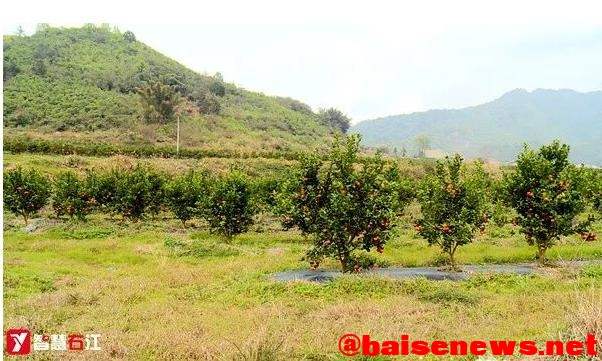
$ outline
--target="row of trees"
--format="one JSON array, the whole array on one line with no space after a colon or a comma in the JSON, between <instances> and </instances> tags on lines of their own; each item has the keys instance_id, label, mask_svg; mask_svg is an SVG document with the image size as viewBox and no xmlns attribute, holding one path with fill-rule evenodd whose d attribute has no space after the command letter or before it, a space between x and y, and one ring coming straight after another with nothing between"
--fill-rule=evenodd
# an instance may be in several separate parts
<instances>
[{"instance_id":1,"label":"row of trees","mask_svg":"<svg viewBox=\"0 0 602 361\"><path fill-rule=\"evenodd\" d=\"M86 177L80 177L70 171L62 173L52 180L36 171L17 168L4 172L4 204L12 212L23 217L26 224L32 215L38 212L49 203L57 217L66 216L84 221L91 212L100 212L116 215L121 215L123 219L137 221L148 215L154 218L163 210L170 210L186 227L186 222L196 217L205 219L212 230L230 240L234 235L247 231L253 220L256 208L251 199L253 186L241 172L233 171L223 177L213 180L205 174L192 172L170 179L144 166L138 166L130 170L115 169L107 173L88 173Z\"/></svg>"},{"instance_id":2,"label":"row of trees","mask_svg":"<svg viewBox=\"0 0 602 361\"><path fill-rule=\"evenodd\" d=\"M357 151L360 137L352 136L347 138L345 147L336 144L326 165L310 157L302 163L300 172L285 186L281 196L284 200L285 225L298 227L304 234L312 235L313 246L307 255L315 268L325 258L339 259L344 272L362 266L353 253L358 249L382 251L384 245L391 237L397 224L395 220L414 195L421 206L421 216L414 225L416 232L431 245L435 245L448 255L450 266L456 267L455 255L458 248L473 241L479 232L483 233L495 209L516 213L513 221L525 236L527 242L537 248L539 262L545 263L545 252L561 237L580 232L584 240L593 241L597 237L587 230L594 217L579 219L590 203L600 215L602 194L602 173L570 164L568 160L569 147L557 141L536 151L526 147L518 158L516 169L499 180L494 180L485 171L481 162L470 166L458 155L438 161L434 174L430 174L413 187L388 163L377 156L358 164Z\"/></svg>"},{"instance_id":3,"label":"row of trees","mask_svg":"<svg viewBox=\"0 0 602 361\"><path fill-rule=\"evenodd\" d=\"M25 171L19 168L4 173L4 202L9 210L27 219L49 202L57 215L82 218L94 210L121 215L125 219L138 220L147 214L154 216L167 207L183 224L194 218L204 218L213 230L229 239L249 229L261 198L262 207L280 216L285 228L297 228L313 244L305 256L315 269L326 258L337 259L344 271L353 271L362 266L360 250L381 252L394 234L404 208L415 198L421 206L421 217L413 224L417 233L448 255L450 265L455 266L455 254L459 247L473 241L479 232L484 232L496 209L515 213L514 224L518 226L529 244L536 247L540 262L544 264L546 251L561 237L579 232L585 241L593 241L597 237L587 229L594 218L583 216L586 209L602 212L602 173L573 165L568 161L569 147L556 141L537 150L526 147L519 156L514 170L494 181L480 163L468 164L458 155L438 161L434 172L418 182L410 180L401 173L397 164L379 156L358 158L360 138L357 134L336 141L326 161L308 154L284 181L251 182L237 170L219 179L212 179L205 174L192 172L169 180L145 167L139 166L129 171L119 170L101 174L90 173L83 179L70 172L63 173L51 181L35 171Z\"/></svg>"}]
</instances>

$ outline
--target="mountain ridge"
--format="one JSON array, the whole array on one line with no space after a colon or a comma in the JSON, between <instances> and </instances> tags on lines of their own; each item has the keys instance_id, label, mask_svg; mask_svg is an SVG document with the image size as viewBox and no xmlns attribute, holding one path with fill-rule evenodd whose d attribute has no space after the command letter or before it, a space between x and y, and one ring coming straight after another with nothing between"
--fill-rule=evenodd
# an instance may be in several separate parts
<instances>
[{"instance_id":1,"label":"mountain ridge","mask_svg":"<svg viewBox=\"0 0 602 361\"><path fill-rule=\"evenodd\" d=\"M602 91L579 92L571 89L536 89L530 92L518 87L493 100L482 104L455 109L436 109L420 112L382 117L363 121L354 125L350 131L362 134L364 145L374 147L388 147L409 149L412 153L417 153L417 148L414 143L417 137L428 137L431 142L432 148L442 153L453 153L458 152L469 158L486 158L506 162L512 161L525 143L538 146L557 138L572 146L572 159L577 162L600 166L602 162Z\"/></svg>"}]
</instances>

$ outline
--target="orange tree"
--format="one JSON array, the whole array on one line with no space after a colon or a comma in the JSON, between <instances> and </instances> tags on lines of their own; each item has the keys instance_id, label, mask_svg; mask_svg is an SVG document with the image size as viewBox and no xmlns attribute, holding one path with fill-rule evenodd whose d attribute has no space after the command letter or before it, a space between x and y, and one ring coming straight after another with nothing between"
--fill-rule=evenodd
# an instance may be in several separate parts
<instances>
[{"instance_id":1,"label":"orange tree","mask_svg":"<svg viewBox=\"0 0 602 361\"><path fill-rule=\"evenodd\" d=\"M225 238L228 243L237 235L246 232L253 223L253 218L257 209L252 201L251 186L246 176L242 173L232 169L229 174L219 180L215 183L207 201L207 204L204 210L204 217L209 224L211 231L217 233Z\"/></svg>"},{"instance_id":2,"label":"orange tree","mask_svg":"<svg viewBox=\"0 0 602 361\"><path fill-rule=\"evenodd\" d=\"M291 180L292 184L288 186L288 209L290 213L284 217L289 226L297 226L305 233L311 236L312 246L307 252L306 257L315 269L325 258L332 258L340 261L343 273L360 269L359 258L356 251L362 249L366 251L373 249L381 253L395 226L395 219L408 200L399 196L401 187L399 170L394 164L385 161L379 156L358 160L359 135L350 135L343 142L336 140L326 163L316 158L303 160L300 172Z\"/></svg>"},{"instance_id":3,"label":"orange tree","mask_svg":"<svg viewBox=\"0 0 602 361\"><path fill-rule=\"evenodd\" d=\"M275 197L276 201L275 209L277 214L282 217L282 223L285 229L298 228L305 239L314 229L319 210L324 206L325 197L321 196L325 191L319 188L326 184L320 182L318 175L323 164L319 157L315 155L304 155L300 161L300 166L295 169L293 176L283 182Z\"/></svg>"},{"instance_id":4,"label":"orange tree","mask_svg":"<svg viewBox=\"0 0 602 361\"><path fill-rule=\"evenodd\" d=\"M577 222L577 216L584 211L588 200L584 189L586 182L582 169L570 164L568 157L570 147L556 140L550 144L542 146L538 151L532 150L527 145L518 157L515 172L506 176L506 196L510 204L517 212L518 216L514 223L520 226L520 231L524 234L528 244L536 246L538 251L537 256L541 265L545 264L545 253L560 236L565 236L577 232L584 232L588 222Z\"/></svg>"},{"instance_id":5,"label":"orange tree","mask_svg":"<svg viewBox=\"0 0 602 361\"><path fill-rule=\"evenodd\" d=\"M53 193L51 197L52 203L52 207L56 213L57 217L67 214L71 218L76 217L81 220L84 220L86 216L91 212L96 202L87 186L86 181L79 178L76 174L71 171L67 171L59 174L54 181L53 186Z\"/></svg>"},{"instance_id":6,"label":"orange tree","mask_svg":"<svg viewBox=\"0 0 602 361\"><path fill-rule=\"evenodd\" d=\"M33 169L28 170L24 170L20 167L5 171L3 177L3 191L4 189L3 202L5 207L15 214L23 217L26 225L31 216L35 214L45 206L49 199L51 186L49 180L43 175Z\"/></svg>"},{"instance_id":7,"label":"orange tree","mask_svg":"<svg viewBox=\"0 0 602 361\"><path fill-rule=\"evenodd\" d=\"M182 223L186 228L186 222L196 216L201 215L206 197L205 193L209 187L208 186L205 174L198 174L191 171L186 174L174 178L165 185L165 201L171 211Z\"/></svg>"},{"instance_id":8,"label":"orange tree","mask_svg":"<svg viewBox=\"0 0 602 361\"><path fill-rule=\"evenodd\" d=\"M483 231L488 219L489 202L487 193L489 178L483 169L482 164L477 163L469 169L464 163L460 155L457 155L453 158L446 157L443 161L437 161L435 174L428 176L422 181L417 196L421 208L422 218L417 221L415 228L419 235L425 239L431 245L438 245L449 257L449 262L452 267L456 267L455 253L458 247L472 242L477 231Z\"/></svg>"}]
</instances>

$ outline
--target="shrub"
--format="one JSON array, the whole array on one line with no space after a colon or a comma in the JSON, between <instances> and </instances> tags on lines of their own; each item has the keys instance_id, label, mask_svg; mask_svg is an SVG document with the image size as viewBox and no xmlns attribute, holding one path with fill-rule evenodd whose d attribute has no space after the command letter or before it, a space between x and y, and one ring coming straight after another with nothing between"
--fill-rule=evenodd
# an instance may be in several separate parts
<instances>
[{"instance_id":1,"label":"shrub","mask_svg":"<svg viewBox=\"0 0 602 361\"><path fill-rule=\"evenodd\" d=\"M116 185L116 193L113 202L113 206L116 211L122 214L123 218L128 218L136 221L142 218L148 211L156 212L162 203L162 197L156 193L159 192L162 194L162 178L158 175L149 170L149 167L138 165L133 170L126 172L115 171L113 175Z\"/></svg>"},{"instance_id":2,"label":"shrub","mask_svg":"<svg viewBox=\"0 0 602 361\"><path fill-rule=\"evenodd\" d=\"M209 115L212 114L219 114L221 110L221 104L218 96L209 91L202 93L196 103L200 113Z\"/></svg>"},{"instance_id":3,"label":"shrub","mask_svg":"<svg viewBox=\"0 0 602 361\"><path fill-rule=\"evenodd\" d=\"M187 174L175 178L166 185L165 195L166 203L173 214L186 226L186 222L194 217L202 214L204 196L204 192L207 186L205 178L191 171Z\"/></svg>"},{"instance_id":4,"label":"shrub","mask_svg":"<svg viewBox=\"0 0 602 361\"><path fill-rule=\"evenodd\" d=\"M584 189L584 180L582 169L576 167L569 162L568 158L570 147L556 140L549 145L542 146L537 152L526 146L518 158L515 172L506 176L506 194L508 201L518 214L515 222L519 227L529 245L536 245L538 252L537 256L541 264L545 264L545 256L546 250L553 246L555 240L567 235L578 232L584 232L588 222L578 223L576 217L584 210L587 203L587 199Z\"/></svg>"},{"instance_id":5,"label":"shrub","mask_svg":"<svg viewBox=\"0 0 602 361\"><path fill-rule=\"evenodd\" d=\"M149 171L148 174L149 190L148 207L148 211L153 218L154 218L160 213L163 208L165 204L165 177L160 174L155 172Z\"/></svg>"},{"instance_id":6,"label":"shrub","mask_svg":"<svg viewBox=\"0 0 602 361\"><path fill-rule=\"evenodd\" d=\"M52 207L56 213L57 217L67 214L71 218L76 217L83 220L91 211L96 202L86 185L86 182L79 179L75 173L68 171L58 175L53 184Z\"/></svg>"},{"instance_id":7,"label":"shrub","mask_svg":"<svg viewBox=\"0 0 602 361\"><path fill-rule=\"evenodd\" d=\"M4 204L12 213L23 216L26 225L31 215L36 213L45 206L48 201L50 194L50 183L47 178L35 170L24 171L21 167L14 169L5 171L3 179L4 183L4 196L3 198Z\"/></svg>"},{"instance_id":8,"label":"shrub","mask_svg":"<svg viewBox=\"0 0 602 361\"><path fill-rule=\"evenodd\" d=\"M212 190L205 215L211 230L225 237L229 243L235 235L246 232L253 223L253 217L255 212L255 208L251 201L251 189L248 181L239 171L231 171L227 176L219 180Z\"/></svg>"},{"instance_id":9,"label":"shrub","mask_svg":"<svg viewBox=\"0 0 602 361\"><path fill-rule=\"evenodd\" d=\"M484 231L484 227L487 222L487 206L486 187L488 180L480 162L470 172L464 164L461 157L457 155L453 158L446 157L444 161L438 161L435 174L426 178L421 185L418 195L423 218L417 221L415 228L419 235L425 239L431 245L438 245L443 252L447 254L452 267L456 267L455 254L458 247L471 242L478 230Z\"/></svg>"},{"instance_id":10,"label":"shrub","mask_svg":"<svg viewBox=\"0 0 602 361\"><path fill-rule=\"evenodd\" d=\"M107 173L100 173L88 172L86 179L86 187L90 193L91 197L95 200L93 209L97 209L103 212L111 212L109 213L117 212L116 200L117 192L117 184L121 175L120 171L114 170Z\"/></svg>"}]
</instances>

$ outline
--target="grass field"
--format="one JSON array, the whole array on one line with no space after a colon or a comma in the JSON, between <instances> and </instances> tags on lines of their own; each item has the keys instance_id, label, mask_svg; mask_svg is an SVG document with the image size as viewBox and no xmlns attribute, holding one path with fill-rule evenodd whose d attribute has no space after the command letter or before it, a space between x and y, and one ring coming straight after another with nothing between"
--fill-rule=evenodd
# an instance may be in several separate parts
<instances>
[{"instance_id":1,"label":"grass field","mask_svg":"<svg viewBox=\"0 0 602 361\"><path fill-rule=\"evenodd\" d=\"M347 333L369 333L373 339L397 339L402 332L416 339L432 340L439 339L533 339L537 341L555 339L576 325L570 320L579 307L602 308L602 265L592 265L580 270L560 267L548 269L543 276L481 275L462 282L437 282L418 279L400 281L374 277L345 276L326 284L312 284L305 282L279 283L270 278L275 271L308 268L300 259L307 245L297 233L280 231L270 219L228 245L199 227L183 230L177 220L166 219L123 224L101 216L92 217L87 223L46 220L32 233L23 232L21 220L5 213L4 234L4 328L29 327L35 332L64 333L80 331L101 333L103 350L90 356L99 359L151 359L334 360L341 359L336 346L339 337ZM483 238L459 251L460 263L476 263L530 261L535 251L523 243L517 234L502 238ZM408 231L404 231L387 246L382 259L393 267L438 264L438 253ZM601 258L602 246L598 243L582 244L574 239L567 239L551 250L549 256L556 260Z\"/></svg>"}]
</instances>

